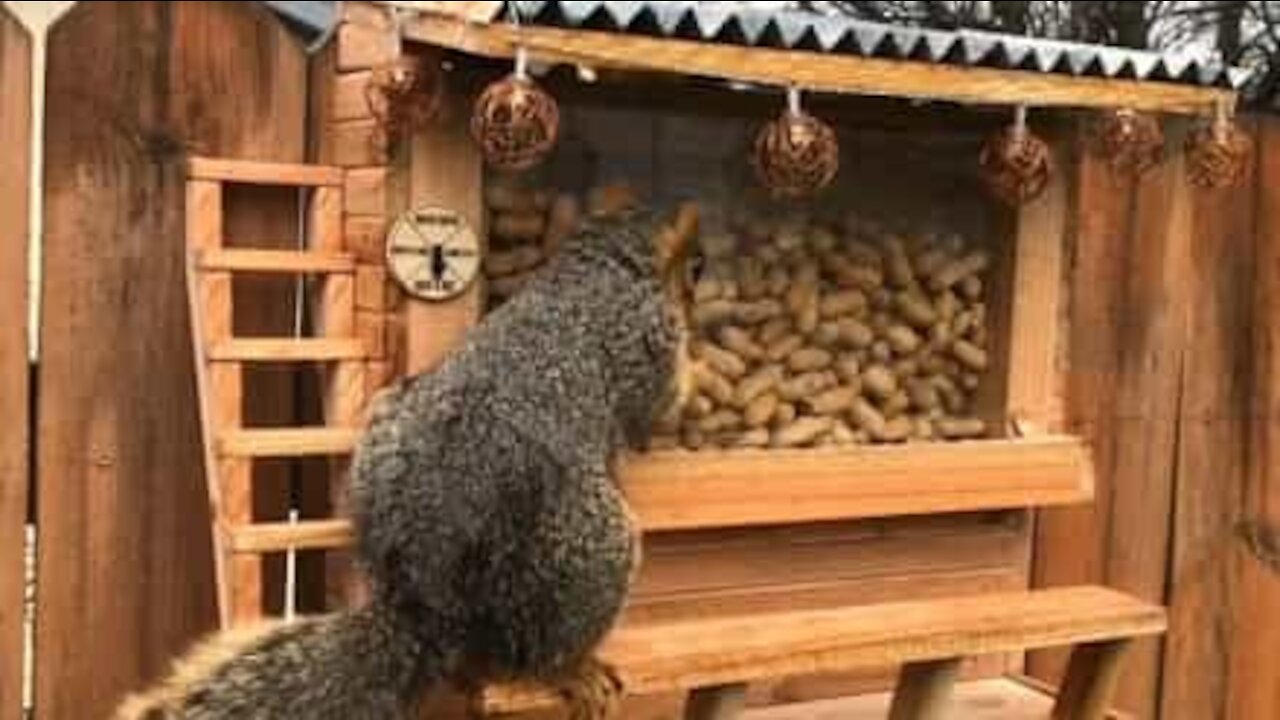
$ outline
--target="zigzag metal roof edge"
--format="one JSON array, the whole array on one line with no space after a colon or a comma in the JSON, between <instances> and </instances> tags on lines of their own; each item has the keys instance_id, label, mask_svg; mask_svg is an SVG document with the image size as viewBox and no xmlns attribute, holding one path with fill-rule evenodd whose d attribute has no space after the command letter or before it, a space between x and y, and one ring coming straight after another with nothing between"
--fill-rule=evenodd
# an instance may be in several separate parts
<instances>
[{"instance_id":1,"label":"zigzag metal roof edge","mask_svg":"<svg viewBox=\"0 0 1280 720\"><path fill-rule=\"evenodd\" d=\"M516 18L529 25L633 34L716 43L973 66L1041 73L1173 83L1205 87L1239 89L1247 80L1250 72L1206 58L1056 40L1015 36L968 29L950 31L901 26L775 7L759 7L752 3L700 3L689 0L510 0L491 3L447 3L451 5L472 5L472 13L487 13L491 20ZM388 2L393 5L422 8L444 3Z\"/></svg>"}]
</instances>

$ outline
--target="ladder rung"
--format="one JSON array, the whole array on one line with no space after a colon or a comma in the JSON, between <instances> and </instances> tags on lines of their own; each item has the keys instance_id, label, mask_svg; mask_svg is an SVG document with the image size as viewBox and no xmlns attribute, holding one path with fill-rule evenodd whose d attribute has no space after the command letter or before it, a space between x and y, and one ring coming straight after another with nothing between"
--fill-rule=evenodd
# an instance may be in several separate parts
<instances>
[{"instance_id":1,"label":"ladder rung","mask_svg":"<svg viewBox=\"0 0 1280 720\"><path fill-rule=\"evenodd\" d=\"M261 553L286 551L291 548L296 550L341 548L350 545L353 536L350 522L344 519L324 520L304 521L296 523L269 523L248 525L232 529L229 533L231 549L234 553Z\"/></svg>"},{"instance_id":2,"label":"ladder rung","mask_svg":"<svg viewBox=\"0 0 1280 720\"><path fill-rule=\"evenodd\" d=\"M199 267L203 270L215 270L241 272L298 274L307 273L349 274L355 272L355 261L352 255L343 253L254 249L221 249L204 251L200 256Z\"/></svg>"},{"instance_id":3,"label":"ladder rung","mask_svg":"<svg viewBox=\"0 0 1280 720\"><path fill-rule=\"evenodd\" d=\"M308 427L304 428L260 429L243 429L227 431L219 437L219 448L222 455L245 457L294 457L324 455L343 455L351 453L360 434L358 429L350 428Z\"/></svg>"},{"instance_id":4,"label":"ladder rung","mask_svg":"<svg viewBox=\"0 0 1280 720\"><path fill-rule=\"evenodd\" d=\"M208 352L208 360L215 361L272 362L316 362L363 359L367 355L363 340L357 338L239 338L213 343Z\"/></svg>"},{"instance_id":5,"label":"ladder rung","mask_svg":"<svg viewBox=\"0 0 1280 720\"><path fill-rule=\"evenodd\" d=\"M343 182L343 173L340 168L328 166L253 161L213 158L191 157L188 163L188 175L192 179L260 185L313 186L340 186Z\"/></svg>"}]
</instances>

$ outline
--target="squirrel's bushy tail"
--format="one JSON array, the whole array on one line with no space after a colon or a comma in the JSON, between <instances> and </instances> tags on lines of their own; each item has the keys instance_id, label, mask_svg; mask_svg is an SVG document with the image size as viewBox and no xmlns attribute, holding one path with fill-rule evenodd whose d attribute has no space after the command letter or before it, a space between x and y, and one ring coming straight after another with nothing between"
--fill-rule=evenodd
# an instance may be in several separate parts
<instances>
[{"instance_id":1,"label":"squirrel's bushy tail","mask_svg":"<svg viewBox=\"0 0 1280 720\"><path fill-rule=\"evenodd\" d=\"M114 720L231 720L238 717L262 720L396 720L409 717L423 692L442 677L444 651L401 623L394 612L376 604L359 610L220 633L200 645L177 663L170 677L149 692L128 699L117 712Z\"/></svg>"}]
</instances>

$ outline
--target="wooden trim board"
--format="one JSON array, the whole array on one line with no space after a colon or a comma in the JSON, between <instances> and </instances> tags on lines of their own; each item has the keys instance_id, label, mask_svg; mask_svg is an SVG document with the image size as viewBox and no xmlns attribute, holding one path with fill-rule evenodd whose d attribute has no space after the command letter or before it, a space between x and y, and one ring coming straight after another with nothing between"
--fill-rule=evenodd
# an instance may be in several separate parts
<instances>
[{"instance_id":1,"label":"wooden trim board","mask_svg":"<svg viewBox=\"0 0 1280 720\"><path fill-rule=\"evenodd\" d=\"M624 462L621 472L628 497L646 531L773 524L949 512L1021 508L1084 502L1092 497L1093 471L1089 453L1079 440L1065 436L1018 440L988 440L829 450L783 450L719 452L660 452Z\"/></svg>"},{"instance_id":2,"label":"wooden trim board","mask_svg":"<svg viewBox=\"0 0 1280 720\"><path fill-rule=\"evenodd\" d=\"M1042 647L1160 634L1166 628L1164 609L1105 588L1084 586L921 601L912 601L823 610L691 620L658 625L625 627L616 631L601 648L601 658L619 671L628 693L641 694L865 667L887 666L942 657L968 657ZM481 697L483 710L497 715L555 704L557 696L541 688L524 684L491 687Z\"/></svg>"},{"instance_id":3,"label":"wooden trim board","mask_svg":"<svg viewBox=\"0 0 1280 720\"><path fill-rule=\"evenodd\" d=\"M795 84L813 91L941 100L976 104L1124 108L1207 116L1224 102L1234 103L1235 91L1169 83L1070 76L799 51L729 45L597 31L526 26L517 30L505 24L482 24L445 14L424 13L405 23L405 39L489 57L513 58L517 39L537 60L718 78L778 86Z\"/></svg>"}]
</instances>

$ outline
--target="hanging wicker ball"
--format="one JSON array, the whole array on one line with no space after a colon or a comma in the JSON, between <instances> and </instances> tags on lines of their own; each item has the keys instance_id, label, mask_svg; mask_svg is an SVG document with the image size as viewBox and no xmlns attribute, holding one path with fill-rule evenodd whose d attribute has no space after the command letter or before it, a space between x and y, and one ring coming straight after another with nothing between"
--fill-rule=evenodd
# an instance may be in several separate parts
<instances>
[{"instance_id":1,"label":"hanging wicker ball","mask_svg":"<svg viewBox=\"0 0 1280 720\"><path fill-rule=\"evenodd\" d=\"M366 104L380 131L373 136L378 151L391 152L398 142L418 130L424 129L438 113L444 96L444 82L439 67L422 58L406 56L374 70L365 89Z\"/></svg>"},{"instance_id":2,"label":"hanging wicker ball","mask_svg":"<svg viewBox=\"0 0 1280 720\"><path fill-rule=\"evenodd\" d=\"M485 159L493 168L510 171L522 171L533 167L545 159L555 145L559 128L559 112L556 100L532 80L514 72L505 78L490 85L482 92L475 102L470 128L472 136L479 145Z\"/></svg>"},{"instance_id":3,"label":"hanging wicker ball","mask_svg":"<svg viewBox=\"0 0 1280 720\"><path fill-rule=\"evenodd\" d=\"M813 195L828 185L834 178L839 168L839 147L835 131L824 122L802 111L788 110L775 120L765 125L755 138L753 164L761 183L775 196L785 198L798 198Z\"/></svg>"},{"instance_id":4,"label":"hanging wicker ball","mask_svg":"<svg viewBox=\"0 0 1280 720\"><path fill-rule=\"evenodd\" d=\"M1246 170L1252 144L1247 134L1229 121L1215 125L1208 125L1197 129L1190 134L1186 143L1188 173L1192 182L1201 187L1210 189L1226 187L1237 184L1242 178Z\"/></svg>"},{"instance_id":5,"label":"hanging wicker ball","mask_svg":"<svg viewBox=\"0 0 1280 720\"><path fill-rule=\"evenodd\" d=\"M1094 153L1105 159L1116 172L1138 175L1154 167L1162 160L1164 149L1164 134L1159 119L1155 116L1126 109L1119 109L1099 116L1092 125L1090 131L1090 144Z\"/></svg>"},{"instance_id":6,"label":"hanging wicker ball","mask_svg":"<svg viewBox=\"0 0 1280 720\"><path fill-rule=\"evenodd\" d=\"M979 157L979 170L982 178L990 191L1003 202L1015 206L1025 203L1037 197L1044 191L1052 171L1049 147L1043 140L1026 130L1019 131L1019 127L1011 126L997 132L984 144Z\"/></svg>"}]
</instances>

